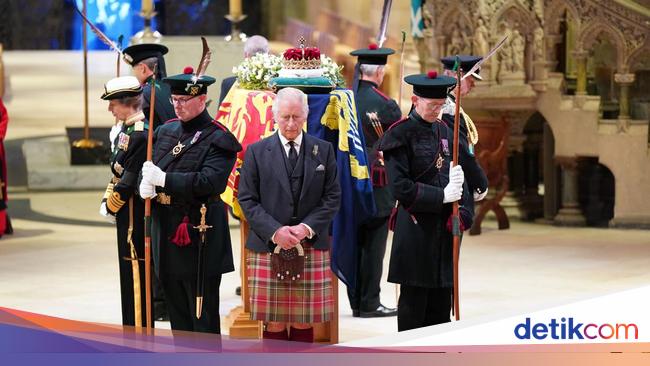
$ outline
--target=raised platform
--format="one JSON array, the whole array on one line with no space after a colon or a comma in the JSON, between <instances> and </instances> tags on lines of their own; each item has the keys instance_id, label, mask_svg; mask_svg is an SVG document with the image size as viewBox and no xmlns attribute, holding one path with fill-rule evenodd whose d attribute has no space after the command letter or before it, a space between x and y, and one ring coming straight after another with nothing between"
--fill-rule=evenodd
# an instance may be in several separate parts
<instances>
[{"instance_id":1,"label":"raised platform","mask_svg":"<svg viewBox=\"0 0 650 366\"><path fill-rule=\"evenodd\" d=\"M105 188L110 178L110 171L108 165L70 165L70 145L67 137L62 136L28 139L23 144L22 149L27 168L27 185L29 190L79 190L96 189L100 190Z\"/></svg>"}]
</instances>

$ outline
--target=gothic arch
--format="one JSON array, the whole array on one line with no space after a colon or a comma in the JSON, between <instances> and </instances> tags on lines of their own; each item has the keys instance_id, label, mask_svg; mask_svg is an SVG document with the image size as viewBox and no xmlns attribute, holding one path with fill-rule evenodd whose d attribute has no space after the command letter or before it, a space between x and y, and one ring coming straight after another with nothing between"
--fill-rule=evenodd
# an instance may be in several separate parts
<instances>
[{"instance_id":1,"label":"gothic arch","mask_svg":"<svg viewBox=\"0 0 650 366\"><path fill-rule=\"evenodd\" d=\"M634 73L637 69L636 67L643 57L648 58L649 60L645 61L646 64L650 62L650 44L650 40L646 40L646 41L643 45L632 52L625 60L623 67L630 72Z\"/></svg>"},{"instance_id":2,"label":"gothic arch","mask_svg":"<svg viewBox=\"0 0 650 366\"><path fill-rule=\"evenodd\" d=\"M545 9L550 11L546 12L545 21L545 27L548 34L559 34L560 30L560 24L564 13L567 12L574 21L579 30L580 26L580 18L579 13L575 7L569 1L561 0L556 0L551 4L546 6Z\"/></svg>"},{"instance_id":3,"label":"gothic arch","mask_svg":"<svg viewBox=\"0 0 650 366\"><path fill-rule=\"evenodd\" d=\"M595 19L588 23L580 33L579 39L576 45L577 48L587 51L589 51L598 37L602 34L604 34L609 37L616 48L617 52L617 63L616 68L620 71L625 67L624 58L625 60L626 48L625 37L614 27L602 19Z\"/></svg>"},{"instance_id":4,"label":"gothic arch","mask_svg":"<svg viewBox=\"0 0 650 366\"><path fill-rule=\"evenodd\" d=\"M456 3L453 5L446 9L442 14L438 15L435 27L435 35L447 35L450 23L459 23L463 25L473 31L475 26L472 21L473 17L465 10L461 7L460 3ZM455 18L459 20L456 22L452 22L449 20Z\"/></svg>"},{"instance_id":5,"label":"gothic arch","mask_svg":"<svg viewBox=\"0 0 650 366\"><path fill-rule=\"evenodd\" d=\"M490 24L490 30L493 34L497 34L499 30L499 25L503 19L504 15L510 12L514 12L521 21L519 25L519 30L525 30L524 33L527 37L532 34L538 23L529 10L521 6L519 2L514 0L510 0L502 6L499 9L492 18Z\"/></svg>"}]
</instances>

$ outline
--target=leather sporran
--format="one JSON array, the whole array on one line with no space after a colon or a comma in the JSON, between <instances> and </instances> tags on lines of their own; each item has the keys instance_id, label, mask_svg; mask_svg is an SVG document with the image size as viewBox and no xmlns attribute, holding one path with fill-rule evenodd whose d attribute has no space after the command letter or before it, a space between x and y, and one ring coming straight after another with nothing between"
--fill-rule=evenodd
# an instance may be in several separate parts
<instances>
[{"instance_id":1,"label":"leather sporran","mask_svg":"<svg viewBox=\"0 0 650 366\"><path fill-rule=\"evenodd\" d=\"M302 279L304 270L305 261L304 250L301 244L299 244L288 250L284 250L278 244L275 248L271 255L271 268L272 274L278 281L298 281Z\"/></svg>"}]
</instances>

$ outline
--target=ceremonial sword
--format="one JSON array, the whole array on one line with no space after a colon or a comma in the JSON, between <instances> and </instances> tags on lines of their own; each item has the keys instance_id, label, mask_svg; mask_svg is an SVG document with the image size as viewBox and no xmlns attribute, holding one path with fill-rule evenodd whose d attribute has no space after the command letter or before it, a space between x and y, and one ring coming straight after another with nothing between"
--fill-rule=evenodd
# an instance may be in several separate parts
<instances>
[{"instance_id":1,"label":"ceremonial sword","mask_svg":"<svg viewBox=\"0 0 650 366\"><path fill-rule=\"evenodd\" d=\"M199 210L201 214L200 225L193 227L198 230L200 234L200 242L198 248L198 267L197 274L196 297L196 318L200 319L202 311L203 296L204 290L204 274L203 251L206 244L206 233L208 229L212 228L212 226L206 224L206 217L207 209L204 203Z\"/></svg>"}]
</instances>

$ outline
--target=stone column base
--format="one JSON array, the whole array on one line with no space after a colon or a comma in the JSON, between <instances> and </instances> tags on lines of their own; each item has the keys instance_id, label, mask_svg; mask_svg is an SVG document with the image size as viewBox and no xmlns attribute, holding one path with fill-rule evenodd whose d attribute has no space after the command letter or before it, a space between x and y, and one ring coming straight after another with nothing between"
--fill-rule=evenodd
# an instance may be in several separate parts
<instances>
[{"instance_id":1,"label":"stone column base","mask_svg":"<svg viewBox=\"0 0 650 366\"><path fill-rule=\"evenodd\" d=\"M578 207L562 207L558 212L554 219L554 224L560 226L586 226L586 220L581 211Z\"/></svg>"}]
</instances>

